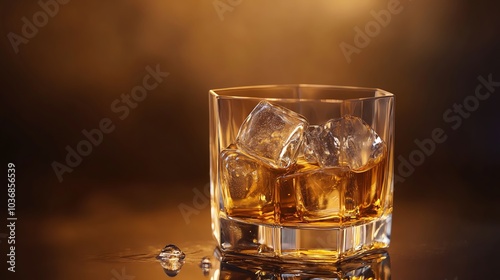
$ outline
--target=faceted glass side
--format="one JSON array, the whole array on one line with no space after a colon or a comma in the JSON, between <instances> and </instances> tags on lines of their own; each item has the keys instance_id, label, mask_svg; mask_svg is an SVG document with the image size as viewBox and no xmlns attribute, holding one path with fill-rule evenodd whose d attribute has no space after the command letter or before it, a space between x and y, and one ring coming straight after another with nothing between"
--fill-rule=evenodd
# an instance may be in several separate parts
<instances>
[{"instance_id":1,"label":"faceted glass side","mask_svg":"<svg viewBox=\"0 0 500 280\"><path fill-rule=\"evenodd\" d=\"M223 200L227 215L231 217L251 217L252 219L265 220L274 216L274 184L276 176L272 170L255 160L236 150L228 149L221 152L221 158L220 183L222 191Z\"/></svg>"}]
</instances>

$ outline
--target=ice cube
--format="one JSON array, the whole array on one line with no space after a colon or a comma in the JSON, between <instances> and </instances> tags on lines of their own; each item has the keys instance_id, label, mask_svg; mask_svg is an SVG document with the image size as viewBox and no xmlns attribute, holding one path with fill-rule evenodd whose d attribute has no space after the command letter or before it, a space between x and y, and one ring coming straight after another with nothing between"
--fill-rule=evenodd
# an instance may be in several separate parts
<instances>
[{"instance_id":1,"label":"ice cube","mask_svg":"<svg viewBox=\"0 0 500 280\"><path fill-rule=\"evenodd\" d=\"M277 176L273 170L238 150L228 149L221 152L221 184L224 203L227 214L233 217L254 217L258 218L269 217L274 214L273 198L274 194L274 183Z\"/></svg>"},{"instance_id":2,"label":"ice cube","mask_svg":"<svg viewBox=\"0 0 500 280\"><path fill-rule=\"evenodd\" d=\"M317 139L323 128L321 125L309 125L305 131L303 144L299 153L303 153L301 155L307 162L312 163L317 163L318 161L315 152L313 148L315 139Z\"/></svg>"},{"instance_id":3,"label":"ice cube","mask_svg":"<svg viewBox=\"0 0 500 280\"><path fill-rule=\"evenodd\" d=\"M302 175L299 173L307 173L311 171L317 171L321 168L316 164L310 163L301 156L298 158L297 163L293 165L293 167L288 169L287 176L284 175L277 179L276 190L276 201L277 199L276 207L277 213L276 217L279 223L289 223L302 222L302 221L297 210L297 198L295 181Z\"/></svg>"},{"instance_id":4,"label":"ice cube","mask_svg":"<svg viewBox=\"0 0 500 280\"><path fill-rule=\"evenodd\" d=\"M320 126L317 126L312 129L309 129L306 134L307 144L304 148L306 154L311 154L305 159L309 161L317 161L323 168L334 167L341 167L341 162L342 134L342 119L333 119Z\"/></svg>"},{"instance_id":5,"label":"ice cube","mask_svg":"<svg viewBox=\"0 0 500 280\"><path fill-rule=\"evenodd\" d=\"M386 147L385 143L370 126L361 119L357 117L347 115L341 118L330 120L323 124L322 129L317 130L309 134L310 142L315 155L319 163L323 168L340 167L346 166L357 172L368 170L384 158L386 151Z\"/></svg>"},{"instance_id":6,"label":"ice cube","mask_svg":"<svg viewBox=\"0 0 500 280\"><path fill-rule=\"evenodd\" d=\"M344 195L346 187L349 182L350 178L349 172L345 169L341 168L336 168L332 169L320 169L304 172L300 172L289 175L283 176L279 178L279 185L283 190L288 189L294 190L297 215L303 221L308 221L330 220L333 222L340 222L342 217L344 201ZM281 218L285 221L290 218L286 216ZM286 213L289 215L292 213Z\"/></svg>"},{"instance_id":7,"label":"ice cube","mask_svg":"<svg viewBox=\"0 0 500 280\"><path fill-rule=\"evenodd\" d=\"M298 155L298 150L302 143L303 139L304 130L307 126L307 122L304 117L286 108L272 104L266 101L261 101L252 111L240 127L236 141L238 148L250 155L257 158L264 163L274 168L286 168L295 162Z\"/></svg>"}]
</instances>

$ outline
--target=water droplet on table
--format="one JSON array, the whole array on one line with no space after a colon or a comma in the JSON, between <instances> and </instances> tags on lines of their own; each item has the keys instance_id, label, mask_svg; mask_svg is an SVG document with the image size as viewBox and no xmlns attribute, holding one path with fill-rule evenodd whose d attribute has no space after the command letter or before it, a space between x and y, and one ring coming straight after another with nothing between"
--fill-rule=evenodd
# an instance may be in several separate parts
<instances>
[{"instance_id":1,"label":"water droplet on table","mask_svg":"<svg viewBox=\"0 0 500 280\"><path fill-rule=\"evenodd\" d=\"M185 254L177 246L170 244L163 248L159 254L156 258L160 261L160 265L163 267L164 271L169 277L173 277L177 275L180 271L184 263Z\"/></svg>"},{"instance_id":2,"label":"water droplet on table","mask_svg":"<svg viewBox=\"0 0 500 280\"><path fill-rule=\"evenodd\" d=\"M170 244L163 248L159 254L156 258L161 261L170 260L174 259L181 260L185 258L185 255L176 245Z\"/></svg>"},{"instance_id":3,"label":"water droplet on table","mask_svg":"<svg viewBox=\"0 0 500 280\"><path fill-rule=\"evenodd\" d=\"M202 270L204 276L208 276L211 268L212 268L212 266L211 261L209 257L203 257L199 265Z\"/></svg>"}]
</instances>

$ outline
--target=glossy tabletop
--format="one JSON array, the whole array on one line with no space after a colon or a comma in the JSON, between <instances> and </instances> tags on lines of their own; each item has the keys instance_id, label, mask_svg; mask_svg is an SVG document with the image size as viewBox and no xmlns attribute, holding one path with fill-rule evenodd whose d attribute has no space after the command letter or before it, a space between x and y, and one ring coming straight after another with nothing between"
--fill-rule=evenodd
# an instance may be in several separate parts
<instances>
[{"instance_id":1,"label":"glossy tabletop","mask_svg":"<svg viewBox=\"0 0 500 280\"><path fill-rule=\"evenodd\" d=\"M356 267L356 263L317 267L318 273L317 277L295 270L253 261L251 266L246 259L220 263L214 254L215 244L211 236L209 203L204 191L207 185L197 184L180 184L161 191L156 188L132 185L123 187L118 191L97 191L78 209L69 213L34 214L21 216L19 228L16 277L23 279L34 277L41 279L117 279L164 279L174 276L178 279L357 279L349 273L349 267ZM391 248L379 255L378 263L382 262L383 275L389 275L389 279L497 279L496 264L500 247L500 222L495 213L484 213L484 202L459 192L450 193L450 188L438 189L438 183L461 184L451 180L436 183L435 190L419 196L408 195L419 192L399 191L396 186ZM155 257L166 244L175 244L186 254L185 258L179 270L167 273ZM418 189L418 184L407 182L399 187ZM210 259L210 264L199 265L203 257ZM469 209L478 209L477 214L471 213Z\"/></svg>"}]
</instances>

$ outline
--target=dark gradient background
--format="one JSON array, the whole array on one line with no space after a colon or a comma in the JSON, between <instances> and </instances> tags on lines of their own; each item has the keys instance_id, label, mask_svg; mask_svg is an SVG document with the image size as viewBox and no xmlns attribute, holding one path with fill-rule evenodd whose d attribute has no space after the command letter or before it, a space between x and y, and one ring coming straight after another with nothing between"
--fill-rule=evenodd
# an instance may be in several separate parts
<instances>
[{"instance_id":1,"label":"dark gradient background","mask_svg":"<svg viewBox=\"0 0 500 280\"><path fill-rule=\"evenodd\" d=\"M450 211L468 220L500 223L498 171L500 167L500 86L454 130L443 118L443 113L474 93L480 75L500 82L500 33L499 6L492 1L436 1L428 0L400 1L401 13L392 15L388 25L380 30L360 52L351 56L352 61L348 63L339 46L343 42L354 45L355 27L364 28L373 18L369 11L386 9L388 1L243 1L219 18L212 1L125 0L121 1L73 0L59 7L59 11L25 44L21 44L17 55L7 36L11 32L22 35L23 17L32 20L33 14L41 9L37 1L6 1L0 4L1 25L0 76L3 163L16 163L17 185L17 213L22 225L18 230L18 238L37 240L39 231L54 224L42 222L57 216L82 214L103 193L114 194L113 201L141 213L184 198L190 199L192 186L202 186L209 181L208 138L208 90L212 88L261 84L306 83L378 87L396 94L396 156L408 157L416 148L415 139L429 138L433 129L442 127L448 138L404 181L395 185L395 201L425 208L427 199L451 201ZM100 119L109 117L116 126L88 156L59 182L51 166L54 161L65 162L67 144L74 148L84 137L81 131L97 128ZM110 108L110 104L122 94L141 84L148 65L171 74L122 120ZM41 264L27 265L29 248L21 248L19 265L27 269L32 265L41 270L40 278L50 274ZM5 208L6 191L2 191L0 205ZM32 220L37 220L37 226L28 224ZM6 249L2 241L2 258ZM396 169L401 162L395 157Z\"/></svg>"}]
</instances>

